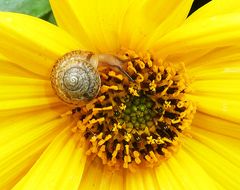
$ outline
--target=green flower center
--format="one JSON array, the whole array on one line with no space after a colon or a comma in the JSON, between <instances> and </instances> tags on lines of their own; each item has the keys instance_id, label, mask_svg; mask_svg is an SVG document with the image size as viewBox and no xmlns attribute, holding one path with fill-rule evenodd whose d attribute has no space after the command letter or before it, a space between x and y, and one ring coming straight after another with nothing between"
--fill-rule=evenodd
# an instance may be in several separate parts
<instances>
[{"instance_id":1,"label":"green flower center","mask_svg":"<svg viewBox=\"0 0 240 190\"><path fill-rule=\"evenodd\" d=\"M126 126L127 128L131 128L135 127L139 129L141 128L145 128L147 124L147 122L151 122L152 118L158 113L156 110L152 110L154 103L149 97L143 95L139 96L141 97L129 96L121 103L125 103L126 107L122 112L122 110L118 110L115 112L115 116L120 115L119 118L122 118L121 123L126 122Z\"/></svg>"}]
</instances>

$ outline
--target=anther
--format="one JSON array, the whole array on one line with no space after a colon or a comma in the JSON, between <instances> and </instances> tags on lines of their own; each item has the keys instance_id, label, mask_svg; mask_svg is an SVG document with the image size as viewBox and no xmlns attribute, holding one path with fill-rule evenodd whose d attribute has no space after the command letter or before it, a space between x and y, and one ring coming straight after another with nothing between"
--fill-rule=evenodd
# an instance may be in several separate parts
<instances>
[{"instance_id":1,"label":"anther","mask_svg":"<svg viewBox=\"0 0 240 190\"><path fill-rule=\"evenodd\" d=\"M125 51L122 55L114 56L106 54L100 54L99 59L100 65L106 64L111 67L102 67L99 72L101 79L101 87L97 97L81 107L81 110L77 113L82 121L79 124L77 128L83 136L89 143L88 155L92 154L102 159L102 163L112 167L120 167L127 168L131 170L139 165L144 166L154 166L159 164L164 158L168 158L177 149L179 138L183 130L189 127L190 120L192 119L193 107L190 101L186 99L185 90L187 87L186 81L183 74L167 63L162 60L158 61L152 57L149 53L143 53L139 55L132 51Z\"/></svg>"}]
</instances>

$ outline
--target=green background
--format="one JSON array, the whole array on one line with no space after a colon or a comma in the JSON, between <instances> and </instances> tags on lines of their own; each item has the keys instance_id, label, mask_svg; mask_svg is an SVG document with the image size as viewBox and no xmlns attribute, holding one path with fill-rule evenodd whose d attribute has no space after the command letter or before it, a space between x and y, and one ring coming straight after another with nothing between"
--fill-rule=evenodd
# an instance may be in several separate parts
<instances>
[{"instance_id":1,"label":"green background","mask_svg":"<svg viewBox=\"0 0 240 190\"><path fill-rule=\"evenodd\" d=\"M49 2L49 0L0 0L0 11L5 11L22 13L30 15L41 18L50 22L56 24L55 20L53 16Z\"/></svg>"}]
</instances>

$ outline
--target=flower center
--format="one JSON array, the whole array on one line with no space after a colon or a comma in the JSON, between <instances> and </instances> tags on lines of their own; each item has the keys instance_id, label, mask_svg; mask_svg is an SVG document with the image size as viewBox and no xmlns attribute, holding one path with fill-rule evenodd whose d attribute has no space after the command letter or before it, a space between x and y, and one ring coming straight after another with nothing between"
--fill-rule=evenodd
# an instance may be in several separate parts
<instances>
[{"instance_id":1,"label":"flower center","mask_svg":"<svg viewBox=\"0 0 240 190\"><path fill-rule=\"evenodd\" d=\"M75 108L71 111L80 118L74 131L81 133L83 137L88 145L87 155L100 158L104 164L117 168L123 167L126 168L134 168L138 166L151 166L158 165L167 158L176 150L180 139L186 129L189 128L193 115L194 109L192 103L187 98L185 94L187 90L187 78L184 70L184 66L180 64L173 64L156 59L148 53L137 54L133 51L127 50L116 55L122 62L122 69L134 80L131 80L122 72L119 69L105 65L100 65L98 69L101 79L101 87L98 95L89 102L81 106Z\"/></svg>"}]
</instances>

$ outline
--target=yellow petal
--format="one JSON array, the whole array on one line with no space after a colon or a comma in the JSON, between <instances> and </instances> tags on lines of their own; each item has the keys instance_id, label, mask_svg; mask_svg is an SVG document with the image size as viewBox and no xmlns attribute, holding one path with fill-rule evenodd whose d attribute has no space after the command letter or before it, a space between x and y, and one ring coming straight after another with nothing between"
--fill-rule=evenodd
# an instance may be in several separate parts
<instances>
[{"instance_id":1,"label":"yellow petal","mask_svg":"<svg viewBox=\"0 0 240 190\"><path fill-rule=\"evenodd\" d=\"M1 76L17 76L21 77L36 78L42 78L41 76L33 73L23 68L18 66L18 65L14 63L9 61L6 57L0 54L0 72Z\"/></svg>"},{"instance_id":2,"label":"yellow petal","mask_svg":"<svg viewBox=\"0 0 240 190\"><path fill-rule=\"evenodd\" d=\"M240 89L239 84L240 80L239 76L240 72L239 61L239 47L229 47L227 48L218 48L205 54L194 60L187 62L187 70L192 80L191 85L192 91L191 93L193 98L198 104L198 111L206 113L218 117L213 119L215 119L214 123L219 122L226 123L222 119L229 120L233 122L239 122L238 112L237 107L239 103L239 99ZM229 134L233 135L233 132L226 132ZM220 117L221 119L217 119ZM225 130L224 128L221 130Z\"/></svg>"},{"instance_id":3,"label":"yellow petal","mask_svg":"<svg viewBox=\"0 0 240 190\"><path fill-rule=\"evenodd\" d=\"M0 152L1 150L0 159L0 189L10 189L16 182L22 178L38 158L42 152L51 141L63 128L69 122L69 118L60 118L56 111L52 110L43 110L41 111L33 112L26 114L17 116L13 118L10 118L6 121L1 120L0 137ZM63 109L58 107L59 108L54 108L59 111L63 111Z\"/></svg>"},{"instance_id":4,"label":"yellow petal","mask_svg":"<svg viewBox=\"0 0 240 190\"><path fill-rule=\"evenodd\" d=\"M92 160L88 159L88 162L87 160L86 165L83 174L81 182L78 189L80 190L83 189L90 189L88 190L99 188L99 185L102 179L103 165L99 159L96 159ZM89 180L90 179L92 180Z\"/></svg>"},{"instance_id":5,"label":"yellow petal","mask_svg":"<svg viewBox=\"0 0 240 190\"><path fill-rule=\"evenodd\" d=\"M193 57L195 59L189 59L186 57L181 57L181 60L183 60L186 66L188 73L194 80L219 79L239 79L240 68L239 64L240 48L235 46L230 47L218 48L217 48L204 54L200 54L199 52L195 52L197 53L193 55L192 54L188 55L189 58Z\"/></svg>"},{"instance_id":6,"label":"yellow petal","mask_svg":"<svg viewBox=\"0 0 240 190\"><path fill-rule=\"evenodd\" d=\"M34 79L22 77L16 77L12 76L10 77L0 76L0 101L3 101L11 99L31 98L32 97L46 97L55 96L53 91L51 87L50 81L39 79Z\"/></svg>"},{"instance_id":7,"label":"yellow petal","mask_svg":"<svg viewBox=\"0 0 240 190\"><path fill-rule=\"evenodd\" d=\"M161 37L169 31L179 26L185 19L190 9L191 5L193 1L191 0L182 0L184 1L176 0L169 1L165 0L157 1L153 0L143 1L136 0L131 3L124 16L123 21L121 28L120 39L124 46L131 49L136 49L147 50L148 48L147 43L152 43L152 38L157 35L158 38Z\"/></svg>"},{"instance_id":8,"label":"yellow petal","mask_svg":"<svg viewBox=\"0 0 240 190\"><path fill-rule=\"evenodd\" d=\"M189 22L202 19L206 17L210 17L218 15L231 13L236 12L240 12L240 1L232 0L227 0L229 1L223 0L214 0L207 3L207 4L196 11L189 17L187 21Z\"/></svg>"},{"instance_id":9,"label":"yellow petal","mask_svg":"<svg viewBox=\"0 0 240 190\"><path fill-rule=\"evenodd\" d=\"M174 155L174 156L164 163L157 168L155 170L157 178L159 182L160 188L165 189L183 189L181 190L188 189L199 189L203 190L208 189L217 189L216 187L217 185L208 175L201 167L199 163L194 160L189 153L182 149ZM164 181L160 178L167 178L168 182L162 182ZM166 175L168 176L163 176Z\"/></svg>"},{"instance_id":10,"label":"yellow petal","mask_svg":"<svg viewBox=\"0 0 240 190\"><path fill-rule=\"evenodd\" d=\"M79 188L78 187L79 190L84 189L92 190L96 189L101 190L122 190L124 185L123 180L123 173L120 169L120 171L111 171L107 166L103 166L102 162L97 158L96 159L87 161L83 176Z\"/></svg>"},{"instance_id":11,"label":"yellow petal","mask_svg":"<svg viewBox=\"0 0 240 190\"><path fill-rule=\"evenodd\" d=\"M220 118L234 122L239 124L240 123L239 110L240 103L239 99L239 95L227 96L221 95L223 96L211 96L193 95L189 95L189 97L192 101L196 102L197 106L197 110L204 113L208 114L215 117Z\"/></svg>"},{"instance_id":12,"label":"yellow petal","mask_svg":"<svg viewBox=\"0 0 240 190\"><path fill-rule=\"evenodd\" d=\"M8 100L4 100L0 101L1 103L0 112L17 109L28 108L33 107L46 106L50 107L51 106L58 105L60 101L57 97L35 97L31 98L25 98Z\"/></svg>"},{"instance_id":13,"label":"yellow petal","mask_svg":"<svg viewBox=\"0 0 240 190\"><path fill-rule=\"evenodd\" d=\"M160 189L167 190L173 190L177 189L180 190L182 188L180 182L179 184L178 178L175 177L174 172L175 171L171 171L166 163L163 163L158 167L154 169L155 174L156 178L157 181L160 187Z\"/></svg>"},{"instance_id":14,"label":"yellow petal","mask_svg":"<svg viewBox=\"0 0 240 190\"><path fill-rule=\"evenodd\" d=\"M239 187L239 181L238 176L240 175L239 168L231 162L229 161L228 156L232 156L231 155L227 155L223 156L217 152L216 153L217 148L216 150L211 147L207 146L198 140L193 135L193 139L187 138L185 140L184 147L189 153L194 160L199 163L203 169L207 172L209 176L219 184L222 188L223 189L238 189ZM204 133L203 135L207 137L208 137ZM209 136L210 139L212 137L210 136Z\"/></svg>"},{"instance_id":15,"label":"yellow petal","mask_svg":"<svg viewBox=\"0 0 240 190\"><path fill-rule=\"evenodd\" d=\"M1 106L0 111L0 117L28 112L42 109L47 108L45 109L58 105L66 108L64 109L71 109L66 107L59 98L57 98L53 91L51 87L50 81L36 78L35 79L31 78L10 76L0 76L0 102Z\"/></svg>"},{"instance_id":16,"label":"yellow petal","mask_svg":"<svg viewBox=\"0 0 240 190\"><path fill-rule=\"evenodd\" d=\"M129 190L135 189L142 190L150 189L153 190L158 190L160 185L155 178L155 174L153 169L140 169L135 172L127 171L126 172L126 176L125 181L126 179L125 185L126 183L126 188L124 189Z\"/></svg>"},{"instance_id":17,"label":"yellow petal","mask_svg":"<svg viewBox=\"0 0 240 190\"><path fill-rule=\"evenodd\" d=\"M209 79L217 81L216 79L225 80L226 83L228 78L230 80L235 79L240 80L240 74L239 76L240 70L240 68L237 61L231 62L233 61L229 60L228 64L215 64L203 65L200 67L196 67L188 70L189 75L191 76L193 80L196 80L196 82L201 82L197 80L205 80L209 81Z\"/></svg>"},{"instance_id":18,"label":"yellow petal","mask_svg":"<svg viewBox=\"0 0 240 190\"><path fill-rule=\"evenodd\" d=\"M164 15L165 19L158 23L157 22L158 26L157 27L146 35L141 37L140 43L138 46L139 49L147 51L150 50L148 49L154 45L155 45L156 39L160 38L172 30L173 30L181 25L185 20L190 10L193 1L191 0L184 0L180 1L179 0L175 1L158 1L159 4L163 2L166 3L162 5L161 9L165 9L161 11L160 11L160 7L155 17L159 18L159 12L161 12L161 15ZM155 3L157 2L152 0L149 4L151 7L154 6L155 8ZM144 26L150 27L148 23L144 23ZM144 28L143 28L141 32L145 34L147 32L144 32L145 28ZM152 8L148 8L146 12L149 12ZM175 7L170 7L173 6ZM167 9L170 8L169 10Z\"/></svg>"},{"instance_id":19,"label":"yellow petal","mask_svg":"<svg viewBox=\"0 0 240 190\"><path fill-rule=\"evenodd\" d=\"M37 111L41 111L45 109L54 109L55 112L59 115L63 114L63 115L70 110L72 109L66 105L65 105L61 103L57 103L55 104L46 104L35 106L26 107L22 106L20 108L16 109L8 109L0 110L0 119L2 120L6 120L11 117L12 119L20 114L29 113ZM60 107L64 109L65 110L62 114L61 111L55 110L54 107Z\"/></svg>"},{"instance_id":20,"label":"yellow petal","mask_svg":"<svg viewBox=\"0 0 240 190\"><path fill-rule=\"evenodd\" d=\"M221 96L221 94L234 95L240 95L240 87L239 85L240 81L240 77L238 80L228 79L227 76L223 75L219 77L226 77L226 79L225 80L219 79L221 80L197 80L191 83L191 88L194 90L190 93L192 94L199 95L210 95ZM211 73L209 72L210 73L209 75L211 76ZM219 76L218 74L216 77L216 79L218 75ZM239 70L240 71L240 67ZM240 74L240 72L238 73Z\"/></svg>"},{"instance_id":21,"label":"yellow petal","mask_svg":"<svg viewBox=\"0 0 240 190\"><path fill-rule=\"evenodd\" d=\"M107 0L101 1L91 0L87 1L81 0L64 0L60 1L50 0L51 6L57 21L58 25L67 31L71 34L82 43L90 50L95 51L110 52L114 51L119 48L119 28L121 24L122 19L130 3L130 0L115 1Z\"/></svg>"},{"instance_id":22,"label":"yellow petal","mask_svg":"<svg viewBox=\"0 0 240 190\"><path fill-rule=\"evenodd\" d=\"M186 17L191 5L192 0L183 0L185 1L174 0L170 2L166 0L158 1L150 0L146 1L132 0L115 1L105 0L99 2L95 0L85 1L71 0L57 1L51 0L51 5L54 11L58 24L82 42L90 49L103 52L112 52L118 50L122 45L126 48L136 48L136 45L142 41L144 37L148 38L155 29L157 29L160 24L163 23L162 28L157 30L162 32L161 34L179 25ZM75 29L77 25L78 30Z\"/></svg>"},{"instance_id":23,"label":"yellow petal","mask_svg":"<svg viewBox=\"0 0 240 190\"><path fill-rule=\"evenodd\" d=\"M62 114L66 113L66 107L62 106L53 106L49 109L46 109L32 110L29 112L20 113L15 115L2 116L0 121L1 123L1 130L7 130L10 136L11 133L10 129L11 130L9 126L14 126L12 127L16 130L20 129L19 126L23 126L22 125L27 127L33 125L37 125L42 124L46 122L50 121L55 118L60 118Z\"/></svg>"},{"instance_id":24,"label":"yellow petal","mask_svg":"<svg viewBox=\"0 0 240 190\"><path fill-rule=\"evenodd\" d=\"M111 171L109 168L105 167L104 168L102 175L102 179L99 186L99 190L122 190L124 186L123 179L123 173L120 169L120 171Z\"/></svg>"},{"instance_id":25,"label":"yellow petal","mask_svg":"<svg viewBox=\"0 0 240 190\"><path fill-rule=\"evenodd\" d=\"M67 127L66 129L61 132L49 146L45 151L40 158L31 169L13 189L36 189L43 190L41 189L62 190L70 189L72 190L77 189L81 180L82 175L86 159L85 148L80 146L79 141L79 136L72 134L71 128Z\"/></svg>"},{"instance_id":26,"label":"yellow petal","mask_svg":"<svg viewBox=\"0 0 240 190\"><path fill-rule=\"evenodd\" d=\"M213 132L213 133L220 134L236 138L239 138L240 136L240 125L234 122L228 121L220 118L214 117L210 115L197 111L195 115L194 114L193 125L195 126L202 129Z\"/></svg>"},{"instance_id":27,"label":"yellow petal","mask_svg":"<svg viewBox=\"0 0 240 190\"><path fill-rule=\"evenodd\" d=\"M184 53L189 53L189 57L192 51L200 50L205 49L213 49L219 47L234 45L238 44L240 41L239 35L240 37L240 13L231 13L233 14L219 15L212 17L206 18L192 22L186 23L177 29L169 33L162 38L156 41L155 45L151 49L151 51L155 52L157 56L163 57L167 57L165 56L170 55Z\"/></svg>"},{"instance_id":28,"label":"yellow petal","mask_svg":"<svg viewBox=\"0 0 240 190\"><path fill-rule=\"evenodd\" d=\"M26 15L19 14L15 13L0 12L0 44L1 46L0 53L7 57L10 61L32 72L43 76L49 79L49 74L54 63L58 58L67 52L73 50L81 48L81 45L78 43L66 33L58 27L39 19Z\"/></svg>"},{"instance_id":29,"label":"yellow petal","mask_svg":"<svg viewBox=\"0 0 240 190\"><path fill-rule=\"evenodd\" d=\"M194 126L191 131L191 136L192 134L193 138L197 140L203 144L207 146L216 152L220 155L227 159L229 162L233 163L236 167L240 168L240 151L239 147L240 143L240 137L235 138L227 136L223 134L219 134L214 132L209 131L205 129L199 128ZM206 124L202 122L201 125L202 125Z\"/></svg>"}]
</instances>

